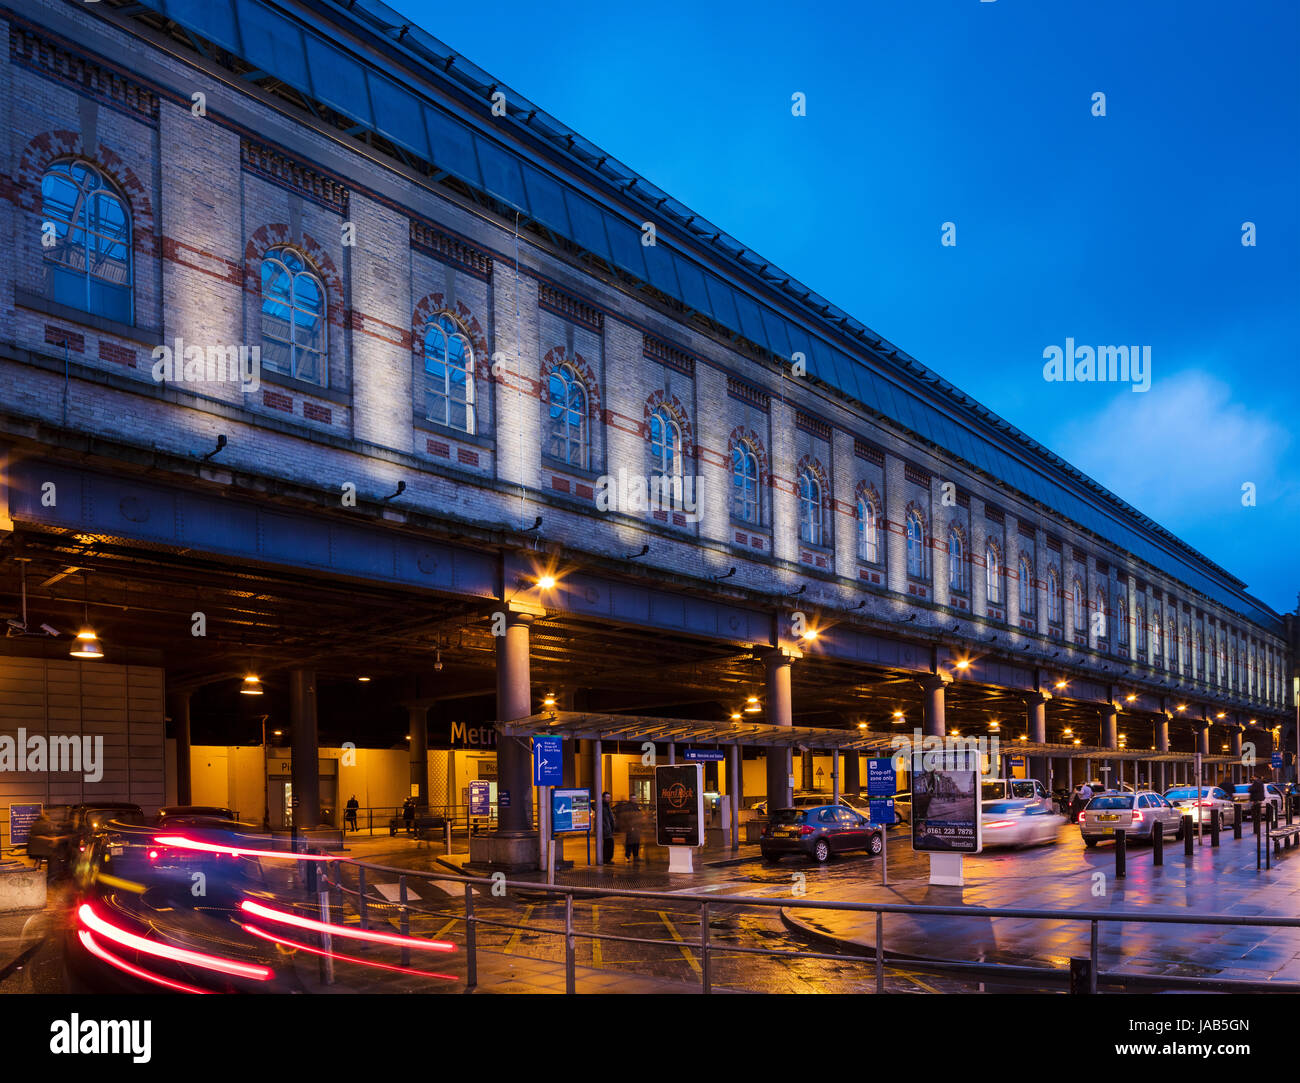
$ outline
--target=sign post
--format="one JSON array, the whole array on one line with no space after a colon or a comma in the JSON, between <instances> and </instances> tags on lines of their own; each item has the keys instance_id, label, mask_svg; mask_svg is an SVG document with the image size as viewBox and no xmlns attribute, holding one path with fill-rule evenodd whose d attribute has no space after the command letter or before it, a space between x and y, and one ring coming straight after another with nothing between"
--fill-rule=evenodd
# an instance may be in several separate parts
<instances>
[{"instance_id":1,"label":"sign post","mask_svg":"<svg viewBox=\"0 0 1300 1083\"><path fill-rule=\"evenodd\" d=\"M656 829L658 845L669 847L670 861L669 872L693 872L693 849L704 845L704 819L702 765L696 761L687 763L655 766Z\"/></svg>"},{"instance_id":2,"label":"sign post","mask_svg":"<svg viewBox=\"0 0 1300 1083\"><path fill-rule=\"evenodd\" d=\"M894 796L897 791L897 774L892 758L872 758L867 760L867 791L869 806L869 815L872 822L878 822L888 827L896 822L896 811L894 807ZM888 886L887 867L887 829L882 834L882 885Z\"/></svg>"},{"instance_id":3,"label":"sign post","mask_svg":"<svg viewBox=\"0 0 1300 1083\"><path fill-rule=\"evenodd\" d=\"M552 840L549 827L550 809L550 792L552 788L563 784L562 739L557 736L537 736L533 738L534 784L539 788L539 854L541 867L548 870L549 882L553 883L553 865Z\"/></svg>"}]
</instances>

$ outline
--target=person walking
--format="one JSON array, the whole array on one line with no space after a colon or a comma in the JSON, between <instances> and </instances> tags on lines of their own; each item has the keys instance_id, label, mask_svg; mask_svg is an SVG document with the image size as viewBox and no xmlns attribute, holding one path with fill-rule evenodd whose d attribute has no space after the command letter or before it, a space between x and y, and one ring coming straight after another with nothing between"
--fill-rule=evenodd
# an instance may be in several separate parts
<instances>
[{"instance_id":1,"label":"person walking","mask_svg":"<svg viewBox=\"0 0 1300 1083\"><path fill-rule=\"evenodd\" d=\"M349 799L345 807L345 819L347 827L354 831L358 831L358 819L359 803L354 793Z\"/></svg>"},{"instance_id":2,"label":"person walking","mask_svg":"<svg viewBox=\"0 0 1300 1083\"><path fill-rule=\"evenodd\" d=\"M1259 826L1263 812L1263 805L1267 798L1267 793L1262 776L1256 775L1252 781L1248 794L1252 809L1255 827L1255 833L1259 834Z\"/></svg>"},{"instance_id":3,"label":"person walking","mask_svg":"<svg viewBox=\"0 0 1300 1083\"><path fill-rule=\"evenodd\" d=\"M414 835L414 827L416 807L416 799L413 797L408 797L405 802L403 808L403 818L405 830L408 835Z\"/></svg>"},{"instance_id":4,"label":"person walking","mask_svg":"<svg viewBox=\"0 0 1300 1083\"><path fill-rule=\"evenodd\" d=\"M634 799L628 803L630 807L625 815L624 840L625 859L634 863L639 862L639 854L641 842L641 810Z\"/></svg>"},{"instance_id":5,"label":"person walking","mask_svg":"<svg viewBox=\"0 0 1300 1083\"><path fill-rule=\"evenodd\" d=\"M610 864L614 862L616 824L612 806L610 793L606 792L602 794L602 805L603 859L605 864Z\"/></svg>"}]
</instances>

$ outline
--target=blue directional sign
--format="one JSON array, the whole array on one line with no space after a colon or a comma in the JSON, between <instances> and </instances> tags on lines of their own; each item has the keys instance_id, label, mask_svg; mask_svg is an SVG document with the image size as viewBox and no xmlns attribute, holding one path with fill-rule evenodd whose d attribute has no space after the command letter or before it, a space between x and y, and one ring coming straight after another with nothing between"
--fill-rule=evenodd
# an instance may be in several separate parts
<instances>
[{"instance_id":1,"label":"blue directional sign","mask_svg":"<svg viewBox=\"0 0 1300 1083\"><path fill-rule=\"evenodd\" d=\"M534 768L534 784L538 786L558 786L563 784L562 739L557 736L537 736L533 742Z\"/></svg>"},{"instance_id":2,"label":"blue directional sign","mask_svg":"<svg viewBox=\"0 0 1300 1083\"><path fill-rule=\"evenodd\" d=\"M1283 754L1279 751L1273 751L1271 758L1271 767L1275 769L1279 769L1283 767Z\"/></svg>"},{"instance_id":3,"label":"blue directional sign","mask_svg":"<svg viewBox=\"0 0 1300 1083\"><path fill-rule=\"evenodd\" d=\"M720 762L724 760L725 755L722 751L710 750L686 749L684 752L684 757L687 761L704 762Z\"/></svg>"},{"instance_id":4,"label":"blue directional sign","mask_svg":"<svg viewBox=\"0 0 1300 1083\"><path fill-rule=\"evenodd\" d=\"M469 782L469 817L490 817L490 782L486 780L474 780Z\"/></svg>"},{"instance_id":5,"label":"blue directional sign","mask_svg":"<svg viewBox=\"0 0 1300 1083\"><path fill-rule=\"evenodd\" d=\"M891 798L869 799L870 813L871 822L889 825L898 822L894 806L894 800Z\"/></svg>"},{"instance_id":6,"label":"blue directional sign","mask_svg":"<svg viewBox=\"0 0 1300 1083\"><path fill-rule=\"evenodd\" d=\"M867 759L867 792L869 797L889 797L897 792L897 776L892 759L886 758Z\"/></svg>"}]
</instances>

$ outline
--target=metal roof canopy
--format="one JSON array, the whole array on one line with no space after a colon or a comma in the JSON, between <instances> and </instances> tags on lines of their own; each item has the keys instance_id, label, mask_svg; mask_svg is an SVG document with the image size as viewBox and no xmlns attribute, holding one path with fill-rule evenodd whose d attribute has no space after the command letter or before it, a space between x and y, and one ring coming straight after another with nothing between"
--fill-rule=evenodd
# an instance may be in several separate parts
<instances>
[{"instance_id":1,"label":"metal roof canopy","mask_svg":"<svg viewBox=\"0 0 1300 1083\"><path fill-rule=\"evenodd\" d=\"M1159 569L1168 566L1188 586L1276 635L1282 634L1279 615L1247 593L1243 582L1095 481L734 239L729 237L514 91L504 120L514 133L541 140L549 154L585 168L610 191L589 190L599 203L568 187L522 147L488 135L482 116L469 123L436 98L433 88L454 88L484 102L504 85L379 0L303 0L310 17L269 0L144 0L127 11L152 10L184 28L189 37L208 41L369 131L573 243L785 361L797 350L805 355L809 374ZM374 58L310 21L311 16L341 21L355 32L375 34L410 67L380 72ZM671 220L688 241L677 250L639 244L643 214ZM799 311L798 322L778 312L762 294L768 291ZM709 252L708 267L692 258L690 247Z\"/></svg>"},{"instance_id":2,"label":"metal roof canopy","mask_svg":"<svg viewBox=\"0 0 1300 1083\"><path fill-rule=\"evenodd\" d=\"M898 753L893 737L848 730L697 720L669 719L661 717L556 711L508 722L498 721L494 724L501 735L514 737L559 736L568 739L647 741L681 744L804 748L812 750ZM998 743L998 755L1026 755L1074 759L1194 762L1195 753L1041 744L1018 740ZM1202 764L1235 763L1235 757L1204 755ZM975 742L975 738L956 737L951 740Z\"/></svg>"}]
</instances>

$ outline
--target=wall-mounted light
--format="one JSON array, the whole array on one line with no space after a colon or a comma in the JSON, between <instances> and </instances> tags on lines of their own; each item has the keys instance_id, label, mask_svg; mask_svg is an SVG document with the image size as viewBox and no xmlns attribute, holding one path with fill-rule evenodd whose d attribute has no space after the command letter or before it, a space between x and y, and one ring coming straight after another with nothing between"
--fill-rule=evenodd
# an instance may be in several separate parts
<instances>
[{"instance_id":1,"label":"wall-mounted light","mask_svg":"<svg viewBox=\"0 0 1300 1083\"><path fill-rule=\"evenodd\" d=\"M742 721L742 717L740 712L732 712L730 718L732 722L738 722Z\"/></svg>"},{"instance_id":2,"label":"wall-mounted light","mask_svg":"<svg viewBox=\"0 0 1300 1083\"><path fill-rule=\"evenodd\" d=\"M372 679L368 676L360 676L356 679L361 683L369 683Z\"/></svg>"},{"instance_id":3,"label":"wall-mounted light","mask_svg":"<svg viewBox=\"0 0 1300 1083\"><path fill-rule=\"evenodd\" d=\"M548 574L537 577L536 583L537 587L543 590L549 590L555 587L557 582L555 577Z\"/></svg>"},{"instance_id":4,"label":"wall-mounted light","mask_svg":"<svg viewBox=\"0 0 1300 1083\"><path fill-rule=\"evenodd\" d=\"M744 709L745 713L758 713L762 710L757 696L752 695L747 698L746 705Z\"/></svg>"},{"instance_id":5,"label":"wall-mounted light","mask_svg":"<svg viewBox=\"0 0 1300 1083\"><path fill-rule=\"evenodd\" d=\"M556 697L554 693L548 693L545 694L542 702L544 707L551 709L556 706Z\"/></svg>"},{"instance_id":6,"label":"wall-mounted light","mask_svg":"<svg viewBox=\"0 0 1300 1083\"><path fill-rule=\"evenodd\" d=\"M964 671L968 669L971 664L969 659L963 659L956 660L955 667L956 669Z\"/></svg>"},{"instance_id":7,"label":"wall-mounted light","mask_svg":"<svg viewBox=\"0 0 1300 1083\"><path fill-rule=\"evenodd\" d=\"M1127 702L1131 703L1136 701L1137 697L1135 694L1128 694L1125 698Z\"/></svg>"}]
</instances>

